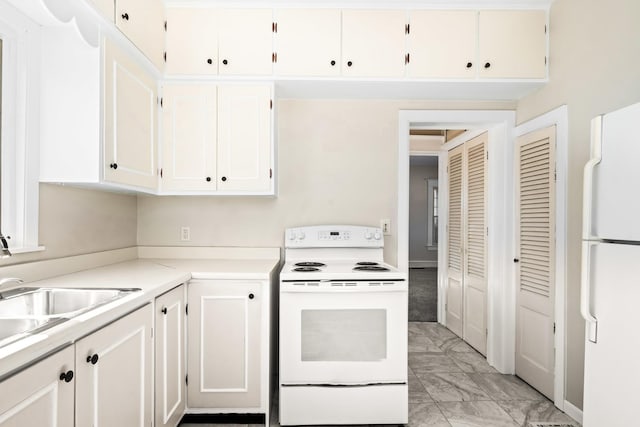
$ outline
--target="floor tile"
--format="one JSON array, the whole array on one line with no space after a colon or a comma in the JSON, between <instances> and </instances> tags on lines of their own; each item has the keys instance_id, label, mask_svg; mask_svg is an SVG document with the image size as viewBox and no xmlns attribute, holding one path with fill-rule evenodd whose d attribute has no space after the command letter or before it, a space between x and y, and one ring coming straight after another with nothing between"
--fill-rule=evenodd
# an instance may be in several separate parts
<instances>
[{"instance_id":1,"label":"floor tile","mask_svg":"<svg viewBox=\"0 0 640 427\"><path fill-rule=\"evenodd\" d=\"M416 375L433 400L438 402L451 401L462 401L491 400L489 396L465 373L425 373Z\"/></svg>"},{"instance_id":2,"label":"floor tile","mask_svg":"<svg viewBox=\"0 0 640 427\"><path fill-rule=\"evenodd\" d=\"M435 403L414 403L416 404L409 403L409 427L451 427L451 426Z\"/></svg>"},{"instance_id":3,"label":"floor tile","mask_svg":"<svg viewBox=\"0 0 640 427\"><path fill-rule=\"evenodd\" d=\"M489 365L485 357L475 351L471 352L459 352L451 351L446 354L462 369L463 372L498 373L494 368Z\"/></svg>"},{"instance_id":4,"label":"floor tile","mask_svg":"<svg viewBox=\"0 0 640 427\"><path fill-rule=\"evenodd\" d=\"M498 401L497 403L518 423L524 427L529 427L529 422L551 422L567 424L577 426L581 425L575 421L563 412L556 408L554 404L548 400L541 401Z\"/></svg>"},{"instance_id":5,"label":"floor tile","mask_svg":"<svg viewBox=\"0 0 640 427\"><path fill-rule=\"evenodd\" d=\"M452 358L444 354L426 353L409 353L408 357L409 365L416 375L419 373L434 372L462 372L462 369L456 364Z\"/></svg>"},{"instance_id":6,"label":"floor tile","mask_svg":"<svg viewBox=\"0 0 640 427\"><path fill-rule=\"evenodd\" d=\"M408 341L408 350L410 353L415 352L442 353L443 351L437 346L425 335L409 334Z\"/></svg>"},{"instance_id":7,"label":"floor tile","mask_svg":"<svg viewBox=\"0 0 640 427\"><path fill-rule=\"evenodd\" d=\"M433 400L426 390L421 382L415 375L409 367L408 372L408 387L409 401L410 403L433 402Z\"/></svg>"},{"instance_id":8,"label":"floor tile","mask_svg":"<svg viewBox=\"0 0 640 427\"><path fill-rule=\"evenodd\" d=\"M469 376L494 400L498 401L521 400L546 400L546 398L520 379L513 375L474 373L470 373Z\"/></svg>"},{"instance_id":9,"label":"floor tile","mask_svg":"<svg viewBox=\"0 0 640 427\"><path fill-rule=\"evenodd\" d=\"M445 402L437 404L451 425L453 427L520 427L514 421L496 402L488 401L474 401L472 402Z\"/></svg>"},{"instance_id":10,"label":"floor tile","mask_svg":"<svg viewBox=\"0 0 640 427\"><path fill-rule=\"evenodd\" d=\"M455 352L476 352L476 350L468 344L458 337L457 340L451 340L447 342L446 349L444 350L446 353Z\"/></svg>"}]
</instances>

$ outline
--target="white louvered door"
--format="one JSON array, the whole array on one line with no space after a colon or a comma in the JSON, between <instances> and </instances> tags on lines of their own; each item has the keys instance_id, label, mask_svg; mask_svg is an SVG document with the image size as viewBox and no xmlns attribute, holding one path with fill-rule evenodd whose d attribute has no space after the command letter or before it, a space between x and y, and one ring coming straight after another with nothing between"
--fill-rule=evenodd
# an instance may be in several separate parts
<instances>
[{"instance_id":1,"label":"white louvered door","mask_svg":"<svg viewBox=\"0 0 640 427\"><path fill-rule=\"evenodd\" d=\"M464 196L464 226L463 298L464 302L463 323L463 339L485 356L486 354L487 333L486 324L486 241L487 231L486 227L487 191L487 148L488 134L485 133L465 143Z\"/></svg>"},{"instance_id":2,"label":"white louvered door","mask_svg":"<svg viewBox=\"0 0 640 427\"><path fill-rule=\"evenodd\" d=\"M553 401L554 377L554 306L555 288L554 277L555 217L555 126L521 136L517 142L515 163L516 167L516 248L518 252L515 258L517 284L516 357L516 374Z\"/></svg>"},{"instance_id":3,"label":"white louvered door","mask_svg":"<svg viewBox=\"0 0 640 427\"><path fill-rule=\"evenodd\" d=\"M463 285L462 281L463 263L462 249L464 228L463 227L463 162L464 146L459 146L449 152L447 169L448 173L448 216L447 239L448 246L447 261L446 311L446 326L453 332L462 337L463 333Z\"/></svg>"}]
</instances>

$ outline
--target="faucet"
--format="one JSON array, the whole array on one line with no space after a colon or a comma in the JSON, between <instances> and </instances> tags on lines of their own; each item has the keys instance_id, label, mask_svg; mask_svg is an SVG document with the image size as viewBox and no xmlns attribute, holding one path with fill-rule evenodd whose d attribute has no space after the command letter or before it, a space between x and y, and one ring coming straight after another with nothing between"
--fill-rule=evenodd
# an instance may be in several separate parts
<instances>
[{"instance_id":1,"label":"faucet","mask_svg":"<svg viewBox=\"0 0 640 427\"><path fill-rule=\"evenodd\" d=\"M12 253L10 252L8 244L6 238L0 233L0 251L2 254L1 258L4 258L12 256Z\"/></svg>"}]
</instances>

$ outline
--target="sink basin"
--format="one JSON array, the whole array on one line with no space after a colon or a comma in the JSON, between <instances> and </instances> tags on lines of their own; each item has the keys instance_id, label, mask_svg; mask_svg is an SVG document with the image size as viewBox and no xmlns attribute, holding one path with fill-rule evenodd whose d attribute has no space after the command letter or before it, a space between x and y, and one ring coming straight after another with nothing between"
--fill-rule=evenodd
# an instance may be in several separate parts
<instances>
[{"instance_id":1,"label":"sink basin","mask_svg":"<svg viewBox=\"0 0 640 427\"><path fill-rule=\"evenodd\" d=\"M31 318L6 318L0 319L0 347L25 337L29 335L51 327L67 320L64 318L53 318L52 317L39 319Z\"/></svg>"},{"instance_id":2,"label":"sink basin","mask_svg":"<svg viewBox=\"0 0 640 427\"><path fill-rule=\"evenodd\" d=\"M18 318L71 317L123 297L140 289L100 289L78 288L20 288L0 294L0 318Z\"/></svg>"}]
</instances>

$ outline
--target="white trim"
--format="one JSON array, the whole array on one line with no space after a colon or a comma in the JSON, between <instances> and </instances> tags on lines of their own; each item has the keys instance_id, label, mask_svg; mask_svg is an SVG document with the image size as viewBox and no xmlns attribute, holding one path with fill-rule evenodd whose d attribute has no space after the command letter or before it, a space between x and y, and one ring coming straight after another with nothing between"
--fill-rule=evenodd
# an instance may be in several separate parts
<instances>
[{"instance_id":1,"label":"white trim","mask_svg":"<svg viewBox=\"0 0 640 427\"><path fill-rule=\"evenodd\" d=\"M566 411L565 391L566 347L566 260L567 207L566 205L567 191L568 139L568 106L564 105L521 124L514 129L514 136L518 137L534 131L556 125L556 198L555 202L556 212L555 277L555 311L554 316L556 325L555 340L556 357L555 361L554 402L557 407ZM512 265L512 277L515 277L515 269Z\"/></svg>"},{"instance_id":2,"label":"white trim","mask_svg":"<svg viewBox=\"0 0 640 427\"><path fill-rule=\"evenodd\" d=\"M40 54L41 36L39 27L19 11L4 2L0 2L0 35L3 39L3 84L2 151L2 180L3 184L2 199L2 212L3 232L12 238L8 240L10 249L20 249L16 252L27 252L38 246L39 186L38 182L39 172L40 96Z\"/></svg>"},{"instance_id":3,"label":"white trim","mask_svg":"<svg viewBox=\"0 0 640 427\"><path fill-rule=\"evenodd\" d=\"M412 126L418 126L422 129L470 129L489 130L489 172L488 225L489 229L487 278L488 282L488 323L487 360L502 373L513 373L514 368L515 346L514 336L507 326L515 323L515 308L513 304L513 291L509 289L512 282L508 280L506 260L512 248L510 244L514 216L509 208L513 203L509 175L512 170L512 130L515 125L515 112L504 110L400 110L398 126L398 210L397 214L398 230L397 260L399 269L407 273L409 262L408 256L409 170L409 131ZM438 300L438 321L444 323L444 288L446 273L445 255L446 251L445 239L439 239ZM446 167L439 168L440 208L439 235L444 235L447 214L446 209ZM439 165L447 165L447 150L441 150Z\"/></svg>"},{"instance_id":4,"label":"white trim","mask_svg":"<svg viewBox=\"0 0 640 427\"><path fill-rule=\"evenodd\" d=\"M427 209L428 209L427 216L427 250L437 250L437 245L433 244L434 235L433 230L434 210L433 206L434 202L433 192L437 187L439 195L438 179L429 178L427 181L427 198L428 202Z\"/></svg>"},{"instance_id":5,"label":"white trim","mask_svg":"<svg viewBox=\"0 0 640 427\"><path fill-rule=\"evenodd\" d=\"M436 260L409 260L409 268L437 268L438 266L438 261Z\"/></svg>"},{"instance_id":6,"label":"white trim","mask_svg":"<svg viewBox=\"0 0 640 427\"><path fill-rule=\"evenodd\" d=\"M583 423L583 411L568 401L564 400L564 407L563 411L569 416L573 419L581 424Z\"/></svg>"}]
</instances>

